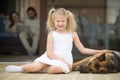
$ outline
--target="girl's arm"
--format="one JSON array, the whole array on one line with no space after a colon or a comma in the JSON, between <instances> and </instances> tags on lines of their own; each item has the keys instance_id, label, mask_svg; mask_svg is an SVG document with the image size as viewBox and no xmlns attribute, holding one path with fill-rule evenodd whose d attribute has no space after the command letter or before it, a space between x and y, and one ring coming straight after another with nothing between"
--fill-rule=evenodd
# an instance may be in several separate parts
<instances>
[{"instance_id":1,"label":"girl's arm","mask_svg":"<svg viewBox=\"0 0 120 80\"><path fill-rule=\"evenodd\" d=\"M102 53L109 52L109 50L97 50L93 49L85 48L80 41L78 36L76 32L74 32L73 35L73 41L75 45L80 52L84 54L90 54L91 55L97 53Z\"/></svg>"}]
</instances>

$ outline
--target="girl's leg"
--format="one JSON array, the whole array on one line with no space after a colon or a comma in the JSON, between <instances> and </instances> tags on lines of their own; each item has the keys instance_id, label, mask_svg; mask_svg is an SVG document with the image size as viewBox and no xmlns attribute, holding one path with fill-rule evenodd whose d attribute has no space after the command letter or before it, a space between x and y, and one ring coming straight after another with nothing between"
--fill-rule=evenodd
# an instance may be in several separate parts
<instances>
[{"instance_id":1,"label":"girl's leg","mask_svg":"<svg viewBox=\"0 0 120 80\"><path fill-rule=\"evenodd\" d=\"M22 69L23 71L21 72L41 72L39 71L46 67L49 65L39 62L32 62L34 63L22 65Z\"/></svg>"},{"instance_id":2,"label":"girl's leg","mask_svg":"<svg viewBox=\"0 0 120 80\"><path fill-rule=\"evenodd\" d=\"M49 67L45 69L46 74L47 73L54 74L63 73L63 71L60 67L56 66L49 66Z\"/></svg>"},{"instance_id":3,"label":"girl's leg","mask_svg":"<svg viewBox=\"0 0 120 80\"><path fill-rule=\"evenodd\" d=\"M34 63L27 64L20 66L11 65L6 67L5 70L7 72L38 72L44 68L48 66L49 65L39 62L32 62Z\"/></svg>"}]
</instances>

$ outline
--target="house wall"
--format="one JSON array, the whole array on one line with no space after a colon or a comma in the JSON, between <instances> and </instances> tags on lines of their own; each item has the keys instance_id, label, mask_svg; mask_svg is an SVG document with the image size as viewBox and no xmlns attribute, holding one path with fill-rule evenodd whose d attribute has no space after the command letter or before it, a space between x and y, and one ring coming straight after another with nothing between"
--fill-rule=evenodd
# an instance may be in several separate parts
<instances>
[{"instance_id":1,"label":"house wall","mask_svg":"<svg viewBox=\"0 0 120 80\"><path fill-rule=\"evenodd\" d=\"M106 22L106 0L73 0L75 1L71 0L48 0L48 9L52 7L57 7L55 8L61 7L65 8L73 12L76 16L80 15L80 12L81 8L85 7L88 8L88 14L87 14L89 18L89 22L92 23L96 23L96 18L98 17L103 21L101 22Z\"/></svg>"},{"instance_id":2,"label":"house wall","mask_svg":"<svg viewBox=\"0 0 120 80\"><path fill-rule=\"evenodd\" d=\"M37 12L39 18L40 16L40 0L16 0L16 5L17 3L16 8L16 12L17 10L20 14L21 18L27 17L26 16L26 12L27 8L31 6L35 8Z\"/></svg>"},{"instance_id":3,"label":"house wall","mask_svg":"<svg viewBox=\"0 0 120 80\"><path fill-rule=\"evenodd\" d=\"M107 12L106 17L107 19L107 23L114 23L117 15L118 13L119 8L120 10L120 0L107 0Z\"/></svg>"}]
</instances>

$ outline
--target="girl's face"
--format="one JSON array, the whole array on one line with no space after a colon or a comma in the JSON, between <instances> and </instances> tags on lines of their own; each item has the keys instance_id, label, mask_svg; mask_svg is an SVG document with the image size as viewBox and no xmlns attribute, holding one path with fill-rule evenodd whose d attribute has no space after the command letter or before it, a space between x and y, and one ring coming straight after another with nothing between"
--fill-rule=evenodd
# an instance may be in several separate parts
<instances>
[{"instance_id":1,"label":"girl's face","mask_svg":"<svg viewBox=\"0 0 120 80\"><path fill-rule=\"evenodd\" d=\"M62 31L66 30L67 22L67 18L66 17L61 15L57 15L56 17L55 15L55 21L54 19L55 26L58 31Z\"/></svg>"}]
</instances>

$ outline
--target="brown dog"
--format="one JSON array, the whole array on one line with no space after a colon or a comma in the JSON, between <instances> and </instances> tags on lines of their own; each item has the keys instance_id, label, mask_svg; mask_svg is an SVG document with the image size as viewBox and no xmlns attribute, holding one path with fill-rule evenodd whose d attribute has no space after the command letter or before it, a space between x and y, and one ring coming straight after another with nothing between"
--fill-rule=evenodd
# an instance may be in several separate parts
<instances>
[{"instance_id":1,"label":"brown dog","mask_svg":"<svg viewBox=\"0 0 120 80\"><path fill-rule=\"evenodd\" d=\"M120 72L120 53L116 51L111 51L108 53L98 53L92 56L88 57L84 59L74 63L73 65L73 69L71 70L77 70L81 72L79 73L113 73Z\"/></svg>"}]
</instances>

